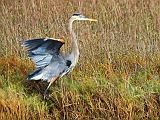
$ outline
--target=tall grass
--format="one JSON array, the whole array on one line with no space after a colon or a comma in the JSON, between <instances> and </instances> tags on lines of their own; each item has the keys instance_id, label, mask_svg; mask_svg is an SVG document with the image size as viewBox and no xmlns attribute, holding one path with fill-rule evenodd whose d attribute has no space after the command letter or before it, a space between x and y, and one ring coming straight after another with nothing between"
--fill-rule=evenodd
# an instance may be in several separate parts
<instances>
[{"instance_id":1,"label":"tall grass","mask_svg":"<svg viewBox=\"0 0 160 120\"><path fill-rule=\"evenodd\" d=\"M30 0L24 0L20 1L16 0L1 0L0 3L0 57L0 119L45 119L136 119L160 119L160 30L160 4L159 0L120 0L62 0L64 1L56 0ZM73 25L78 36L78 40L81 53L79 63L71 74L57 81L53 84L50 92L52 97L48 100L43 100L43 92L46 87L45 83L33 81L26 81L25 79L28 73L34 69L34 65L28 58L25 50L20 45L21 40L44 37L62 38L66 41L62 49L65 52L70 50L70 36L68 32L68 20L71 15L78 11L89 17L98 19L98 23L82 22L78 22Z\"/></svg>"}]
</instances>

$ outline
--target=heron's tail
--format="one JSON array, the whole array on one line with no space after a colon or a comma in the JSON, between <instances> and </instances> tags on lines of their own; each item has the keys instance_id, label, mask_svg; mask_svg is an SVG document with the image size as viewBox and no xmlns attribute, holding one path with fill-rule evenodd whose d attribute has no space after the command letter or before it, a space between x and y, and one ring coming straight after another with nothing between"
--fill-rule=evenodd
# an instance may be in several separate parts
<instances>
[{"instance_id":1,"label":"heron's tail","mask_svg":"<svg viewBox=\"0 0 160 120\"><path fill-rule=\"evenodd\" d=\"M39 68L35 70L35 71L28 75L27 80L40 80L42 77L41 70L43 69Z\"/></svg>"}]
</instances>

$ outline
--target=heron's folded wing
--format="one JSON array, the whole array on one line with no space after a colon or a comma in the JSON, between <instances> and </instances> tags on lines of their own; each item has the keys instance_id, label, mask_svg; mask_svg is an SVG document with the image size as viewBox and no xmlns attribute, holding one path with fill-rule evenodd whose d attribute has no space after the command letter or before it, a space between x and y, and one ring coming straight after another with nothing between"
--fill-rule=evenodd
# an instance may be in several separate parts
<instances>
[{"instance_id":1,"label":"heron's folded wing","mask_svg":"<svg viewBox=\"0 0 160 120\"><path fill-rule=\"evenodd\" d=\"M29 57L33 58L32 59L35 63L37 68L42 67L43 67L49 64L52 58L55 57L60 54L59 51L61 47L64 43L63 41L59 39L47 38L41 38L39 39L25 40L22 45L26 47L28 51Z\"/></svg>"}]
</instances>

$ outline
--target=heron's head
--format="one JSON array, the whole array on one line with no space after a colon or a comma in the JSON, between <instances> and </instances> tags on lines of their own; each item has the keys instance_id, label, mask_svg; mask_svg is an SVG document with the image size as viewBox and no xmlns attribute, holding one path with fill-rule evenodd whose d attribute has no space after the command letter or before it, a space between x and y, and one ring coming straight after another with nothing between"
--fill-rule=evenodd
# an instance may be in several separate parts
<instances>
[{"instance_id":1,"label":"heron's head","mask_svg":"<svg viewBox=\"0 0 160 120\"><path fill-rule=\"evenodd\" d=\"M79 13L74 13L70 19L72 21L77 21L75 20L80 21L94 21L94 22L98 20L94 19L88 18L83 15Z\"/></svg>"}]
</instances>

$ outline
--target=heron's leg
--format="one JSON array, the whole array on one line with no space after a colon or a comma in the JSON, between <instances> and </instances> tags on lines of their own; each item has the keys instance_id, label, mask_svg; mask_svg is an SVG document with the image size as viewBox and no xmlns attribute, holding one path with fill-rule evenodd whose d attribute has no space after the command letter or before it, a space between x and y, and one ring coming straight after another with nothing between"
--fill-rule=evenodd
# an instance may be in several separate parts
<instances>
[{"instance_id":1,"label":"heron's leg","mask_svg":"<svg viewBox=\"0 0 160 120\"><path fill-rule=\"evenodd\" d=\"M48 92L48 90L53 82L59 78L57 77L55 77L51 79L49 84L46 89L44 93L44 99L48 97L49 96L47 92Z\"/></svg>"}]
</instances>

